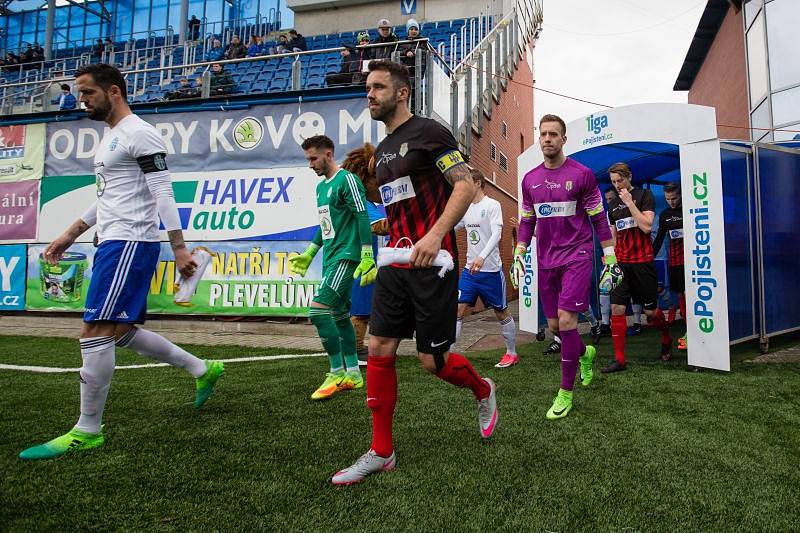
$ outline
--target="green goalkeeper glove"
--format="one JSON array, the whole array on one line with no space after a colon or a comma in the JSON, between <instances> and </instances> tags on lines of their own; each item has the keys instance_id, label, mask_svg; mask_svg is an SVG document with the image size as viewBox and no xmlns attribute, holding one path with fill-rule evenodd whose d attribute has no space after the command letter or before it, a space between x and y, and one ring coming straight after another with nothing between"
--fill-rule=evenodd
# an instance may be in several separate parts
<instances>
[{"instance_id":1,"label":"green goalkeeper glove","mask_svg":"<svg viewBox=\"0 0 800 533\"><path fill-rule=\"evenodd\" d=\"M608 249L604 249L604 257L603 259L604 267L601 273L598 284L601 295L608 295L622 282L623 274L621 267L617 263L616 257L612 247L608 247Z\"/></svg>"},{"instance_id":2,"label":"green goalkeeper glove","mask_svg":"<svg viewBox=\"0 0 800 533\"><path fill-rule=\"evenodd\" d=\"M296 256L289 258L289 271L294 274L298 274L302 277L304 277L319 248L316 244L311 243L305 251Z\"/></svg>"},{"instance_id":3,"label":"green goalkeeper glove","mask_svg":"<svg viewBox=\"0 0 800 533\"><path fill-rule=\"evenodd\" d=\"M354 273L352 278L356 279L361 275L360 286L365 286L374 282L377 276L377 267L374 259L373 250L371 245L363 245L361 249L361 260Z\"/></svg>"},{"instance_id":4,"label":"green goalkeeper glove","mask_svg":"<svg viewBox=\"0 0 800 533\"><path fill-rule=\"evenodd\" d=\"M527 251L527 245L524 243L518 243L514 251L514 256L509 274L512 286L515 290L519 288L520 282L524 279L525 271L524 256Z\"/></svg>"}]
</instances>

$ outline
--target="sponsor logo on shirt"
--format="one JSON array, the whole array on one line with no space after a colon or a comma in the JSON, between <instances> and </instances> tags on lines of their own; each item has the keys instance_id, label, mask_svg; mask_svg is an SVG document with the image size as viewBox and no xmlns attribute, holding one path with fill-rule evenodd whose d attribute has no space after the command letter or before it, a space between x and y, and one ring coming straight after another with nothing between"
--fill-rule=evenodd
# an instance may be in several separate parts
<instances>
[{"instance_id":1,"label":"sponsor logo on shirt","mask_svg":"<svg viewBox=\"0 0 800 533\"><path fill-rule=\"evenodd\" d=\"M533 206L536 213L537 218L562 217L572 216L576 214L577 201L567 201L565 202L560 202L538 203Z\"/></svg>"},{"instance_id":2,"label":"sponsor logo on shirt","mask_svg":"<svg viewBox=\"0 0 800 533\"><path fill-rule=\"evenodd\" d=\"M394 153L384 152L378 160L376 166L376 167L380 165L381 164L387 164L393 160L398 156Z\"/></svg>"},{"instance_id":3,"label":"sponsor logo on shirt","mask_svg":"<svg viewBox=\"0 0 800 533\"><path fill-rule=\"evenodd\" d=\"M671 239L682 239L684 235L683 234L683 229L675 229L669 231L669 235Z\"/></svg>"},{"instance_id":4,"label":"sponsor logo on shirt","mask_svg":"<svg viewBox=\"0 0 800 533\"><path fill-rule=\"evenodd\" d=\"M405 177L398 178L380 187L380 193L384 205L387 206L400 201L412 198L416 196L412 181L411 182L410 176L403 176Z\"/></svg>"},{"instance_id":5,"label":"sponsor logo on shirt","mask_svg":"<svg viewBox=\"0 0 800 533\"><path fill-rule=\"evenodd\" d=\"M615 224L617 231L621 231L636 227L638 227L638 225L633 217L627 217L622 219L617 220Z\"/></svg>"},{"instance_id":6,"label":"sponsor logo on shirt","mask_svg":"<svg viewBox=\"0 0 800 533\"><path fill-rule=\"evenodd\" d=\"M548 180L545 179L545 184L547 189L552 190L558 189L561 188L561 184L556 182L552 182Z\"/></svg>"},{"instance_id":7,"label":"sponsor logo on shirt","mask_svg":"<svg viewBox=\"0 0 800 533\"><path fill-rule=\"evenodd\" d=\"M335 230L332 222L329 205L323 205L318 207L319 218L320 222L320 228L323 240L328 240L335 237Z\"/></svg>"},{"instance_id":8,"label":"sponsor logo on shirt","mask_svg":"<svg viewBox=\"0 0 800 533\"><path fill-rule=\"evenodd\" d=\"M469 237L470 244L475 245L477 245L480 241L480 236L477 230L471 230L468 235Z\"/></svg>"}]
</instances>

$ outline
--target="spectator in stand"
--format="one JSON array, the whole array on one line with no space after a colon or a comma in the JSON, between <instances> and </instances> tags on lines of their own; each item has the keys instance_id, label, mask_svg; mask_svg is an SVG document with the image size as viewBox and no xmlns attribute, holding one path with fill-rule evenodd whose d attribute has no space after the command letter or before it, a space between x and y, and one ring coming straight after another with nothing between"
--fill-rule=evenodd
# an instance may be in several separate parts
<instances>
[{"instance_id":1,"label":"spectator in stand","mask_svg":"<svg viewBox=\"0 0 800 533\"><path fill-rule=\"evenodd\" d=\"M307 45L305 37L297 32L297 31L293 29L289 31L289 36L288 47L291 51L296 52L307 51Z\"/></svg>"},{"instance_id":2,"label":"spectator in stand","mask_svg":"<svg viewBox=\"0 0 800 533\"><path fill-rule=\"evenodd\" d=\"M180 86L173 91L168 92L165 97L166 100L196 98L200 96L199 88L192 86L191 81L187 78L182 78L179 80Z\"/></svg>"},{"instance_id":3,"label":"spectator in stand","mask_svg":"<svg viewBox=\"0 0 800 533\"><path fill-rule=\"evenodd\" d=\"M210 81L210 95L213 96L225 95L229 94L233 91L235 83L230 73L224 70L223 64L215 63L212 66L212 73Z\"/></svg>"},{"instance_id":4,"label":"spectator in stand","mask_svg":"<svg viewBox=\"0 0 800 533\"><path fill-rule=\"evenodd\" d=\"M369 43L370 39L368 32L362 32L357 35L358 47L347 47L341 53L342 58L341 61L340 72L326 75L326 85L329 87L362 83L366 80L362 70L362 66L364 62L369 60L369 49L360 46Z\"/></svg>"},{"instance_id":5,"label":"spectator in stand","mask_svg":"<svg viewBox=\"0 0 800 533\"><path fill-rule=\"evenodd\" d=\"M218 61L223 59L225 52L221 45L220 39L213 39L212 47L207 50L205 56L205 62L211 62Z\"/></svg>"},{"instance_id":6,"label":"spectator in stand","mask_svg":"<svg viewBox=\"0 0 800 533\"><path fill-rule=\"evenodd\" d=\"M289 42L286 34L279 34L277 41L277 45L273 53L281 54L284 53L288 53L292 50L289 47Z\"/></svg>"},{"instance_id":7,"label":"spectator in stand","mask_svg":"<svg viewBox=\"0 0 800 533\"><path fill-rule=\"evenodd\" d=\"M91 52L93 58L100 59L104 51L104 44L102 39L98 38L96 42L92 47Z\"/></svg>"},{"instance_id":8,"label":"spectator in stand","mask_svg":"<svg viewBox=\"0 0 800 533\"><path fill-rule=\"evenodd\" d=\"M378 21L378 37L370 44L383 44L386 46L374 47L370 48L370 60L391 59L392 52L396 50L396 45L391 47L391 43L396 43L399 39L393 32L392 25L388 19L383 18Z\"/></svg>"},{"instance_id":9,"label":"spectator in stand","mask_svg":"<svg viewBox=\"0 0 800 533\"><path fill-rule=\"evenodd\" d=\"M105 53L109 55L109 62L115 49L115 45L111 37L106 37L104 44L104 49Z\"/></svg>"},{"instance_id":10,"label":"spectator in stand","mask_svg":"<svg viewBox=\"0 0 800 533\"><path fill-rule=\"evenodd\" d=\"M71 110L76 109L77 101L75 96L71 92L70 86L67 84L61 84L60 87L63 93L55 101L51 102L59 105L59 110Z\"/></svg>"},{"instance_id":11,"label":"spectator in stand","mask_svg":"<svg viewBox=\"0 0 800 533\"><path fill-rule=\"evenodd\" d=\"M188 36L189 40L195 41L199 39L201 22L196 16L197 15L192 15L191 19L188 22Z\"/></svg>"},{"instance_id":12,"label":"spectator in stand","mask_svg":"<svg viewBox=\"0 0 800 533\"><path fill-rule=\"evenodd\" d=\"M233 35L231 42L228 46L225 53L225 59L236 59L243 58L247 56L247 49L245 45L241 43L240 39L238 35Z\"/></svg>"},{"instance_id":13,"label":"spectator in stand","mask_svg":"<svg viewBox=\"0 0 800 533\"><path fill-rule=\"evenodd\" d=\"M37 41L34 45L32 49L32 56L34 62L41 62L45 60L44 55L44 51L41 45Z\"/></svg>"},{"instance_id":14,"label":"spectator in stand","mask_svg":"<svg viewBox=\"0 0 800 533\"><path fill-rule=\"evenodd\" d=\"M6 57L3 63L3 68L6 72L10 72L16 70L19 65L20 65L21 61L20 57L11 52L7 52Z\"/></svg>"},{"instance_id":15,"label":"spectator in stand","mask_svg":"<svg viewBox=\"0 0 800 533\"><path fill-rule=\"evenodd\" d=\"M258 56L262 54L262 45L260 42L260 37L253 35L251 35L247 50L247 57L254 57Z\"/></svg>"},{"instance_id":16,"label":"spectator in stand","mask_svg":"<svg viewBox=\"0 0 800 533\"><path fill-rule=\"evenodd\" d=\"M407 41L413 41L400 46L399 52L401 61L408 69L411 81L412 81L410 103L412 113L416 108L416 100L415 81L417 76L416 69L416 55L418 50L420 51L423 68L419 74L420 78L424 77L424 68L427 52L424 39L421 35L419 29L419 23L414 19L409 19L406 25L407 29Z\"/></svg>"}]
</instances>

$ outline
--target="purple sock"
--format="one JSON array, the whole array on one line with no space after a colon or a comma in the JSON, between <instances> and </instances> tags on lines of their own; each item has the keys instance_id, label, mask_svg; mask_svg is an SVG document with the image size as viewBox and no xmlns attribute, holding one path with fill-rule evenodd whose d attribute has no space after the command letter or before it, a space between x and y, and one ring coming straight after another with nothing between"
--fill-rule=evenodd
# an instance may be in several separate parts
<instances>
[{"instance_id":1,"label":"purple sock","mask_svg":"<svg viewBox=\"0 0 800 533\"><path fill-rule=\"evenodd\" d=\"M561 361L562 376L561 389L572 391L579 363L579 357L583 354L585 347L576 329L566 331L562 330L560 334L562 340Z\"/></svg>"}]
</instances>

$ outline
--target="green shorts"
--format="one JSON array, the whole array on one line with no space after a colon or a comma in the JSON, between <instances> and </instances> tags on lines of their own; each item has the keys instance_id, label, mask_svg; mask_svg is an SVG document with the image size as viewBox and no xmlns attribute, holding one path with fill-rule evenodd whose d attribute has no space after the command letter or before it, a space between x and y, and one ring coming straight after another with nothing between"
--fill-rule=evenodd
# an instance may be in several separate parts
<instances>
[{"instance_id":1,"label":"green shorts","mask_svg":"<svg viewBox=\"0 0 800 533\"><path fill-rule=\"evenodd\" d=\"M323 271L323 278L315 296L314 301L327 306L332 309L338 311L349 311L350 306L352 285L354 280L353 275L358 265L357 261L343 260L331 265Z\"/></svg>"}]
</instances>

